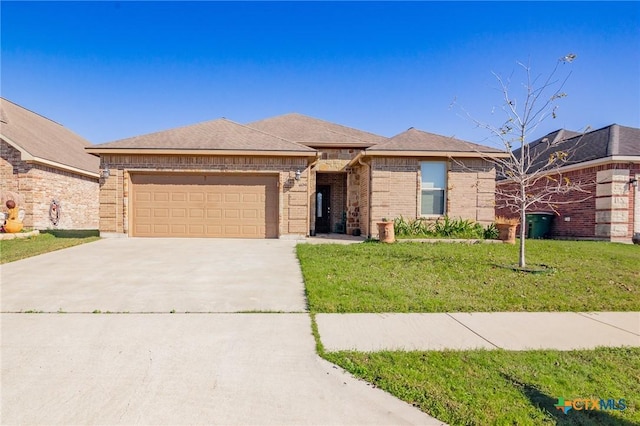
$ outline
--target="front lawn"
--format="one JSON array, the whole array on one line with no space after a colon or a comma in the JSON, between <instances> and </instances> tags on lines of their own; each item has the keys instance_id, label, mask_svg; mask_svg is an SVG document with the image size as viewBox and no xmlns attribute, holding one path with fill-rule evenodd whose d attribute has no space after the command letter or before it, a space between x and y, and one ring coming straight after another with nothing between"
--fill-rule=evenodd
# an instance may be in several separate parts
<instances>
[{"instance_id":1,"label":"front lawn","mask_svg":"<svg viewBox=\"0 0 640 426\"><path fill-rule=\"evenodd\" d=\"M20 239L0 240L0 264L11 262L45 253L70 247L77 245L94 241L99 240L98 231L46 231L36 236Z\"/></svg>"},{"instance_id":2,"label":"front lawn","mask_svg":"<svg viewBox=\"0 0 640 426\"><path fill-rule=\"evenodd\" d=\"M569 425L640 425L640 348L599 348L595 350L573 351L530 351L518 352L500 351L388 352L367 353L349 352L328 353L323 355L328 360L341 366L356 376L368 381L440 420L455 425L517 424L522 425L554 424ZM624 400L625 410L570 410L566 415L555 408L559 397L565 400L584 399Z\"/></svg>"},{"instance_id":3,"label":"front lawn","mask_svg":"<svg viewBox=\"0 0 640 426\"><path fill-rule=\"evenodd\" d=\"M297 249L305 282L310 312L471 312L508 311L640 311L640 246L598 242L528 240L527 245L529 263L544 264L555 268L555 273L535 274L514 271L498 266L517 262L518 246L503 244L398 243L394 244L367 243L348 245L318 245L298 244Z\"/></svg>"}]
</instances>

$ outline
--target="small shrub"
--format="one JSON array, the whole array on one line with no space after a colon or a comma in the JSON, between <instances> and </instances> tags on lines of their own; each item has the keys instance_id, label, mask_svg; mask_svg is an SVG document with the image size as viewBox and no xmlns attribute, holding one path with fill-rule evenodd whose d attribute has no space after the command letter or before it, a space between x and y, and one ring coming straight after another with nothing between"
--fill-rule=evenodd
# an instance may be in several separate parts
<instances>
[{"instance_id":1,"label":"small shrub","mask_svg":"<svg viewBox=\"0 0 640 426\"><path fill-rule=\"evenodd\" d=\"M488 225L486 229L484 229L483 235L485 240L486 239L498 239L499 233L498 229L494 223Z\"/></svg>"},{"instance_id":2,"label":"small shrub","mask_svg":"<svg viewBox=\"0 0 640 426\"><path fill-rule=\"evenodd\" d=\"M485 228L480 224L470 220L462 219L453 219L446 217L433 221L423 218L407 219L401 216L394 220L394 227L395 235L399 237L445 238L478 239L485 238ZM491 231L489 235L494 235Z\"/></svg>"}]
</instances>

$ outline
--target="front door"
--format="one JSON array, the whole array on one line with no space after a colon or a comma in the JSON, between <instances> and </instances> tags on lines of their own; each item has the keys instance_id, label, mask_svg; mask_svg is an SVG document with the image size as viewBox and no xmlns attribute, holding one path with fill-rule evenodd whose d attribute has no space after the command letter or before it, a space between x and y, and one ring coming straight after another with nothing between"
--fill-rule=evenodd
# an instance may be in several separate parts
<instances>
[{"instance_id":1,"label":"front door","mask_svg":"<svg viewBox=\"0 0 640 426\"><path fill-rule=\"evenodd\" d=\"M326 185L317 186L316 195L316 224L315 228L317 233L330 233L331 230L330 217L331 208L330 203L330 186Z\"/></svg>"}]
</instances>

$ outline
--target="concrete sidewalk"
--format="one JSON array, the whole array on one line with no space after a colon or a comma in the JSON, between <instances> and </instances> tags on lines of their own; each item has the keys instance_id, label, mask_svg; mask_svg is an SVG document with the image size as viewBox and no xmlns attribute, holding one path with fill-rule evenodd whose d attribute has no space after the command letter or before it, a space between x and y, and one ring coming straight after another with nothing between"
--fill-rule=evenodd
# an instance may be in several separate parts
<instances>
[{"instance_id":1,"label":"concrete sidewalk","mask_svg":"<svg viewBox=\"0 0 640 426\"><path fill-rule=\"evenodd\" d=\"M444 424L383 391L355 378L316 356L309 314L79 314L2 314L2 382L0 424L123 425L363 425L438 425Z\"/></svg>"},{"instance_id":2,"label":"concrete sidewalk","mask_svg":"<svg viewBox=\"0 0 640 426\"><path fill-rule=\"evenodd\" d=\"M436 313L396 314L392 313L374 314L318 314L316 318L321 339L327 351L351 350L366 351L397 350L464 350L481 348L514 350L545 349L569 350L574 349L589 349L601 346L640 346L640 312L600 312L588 313L554 312L516 313L503 312L499 313Z\"/></svg>"}]
</instances>

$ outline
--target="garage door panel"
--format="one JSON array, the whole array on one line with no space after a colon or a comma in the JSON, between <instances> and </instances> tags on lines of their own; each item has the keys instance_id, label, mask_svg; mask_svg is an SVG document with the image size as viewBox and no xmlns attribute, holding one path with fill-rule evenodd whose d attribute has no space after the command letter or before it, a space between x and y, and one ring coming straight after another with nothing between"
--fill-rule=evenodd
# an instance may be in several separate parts
<instances>
[{"instance_id":1,"label":"garage door panel","mask_svg":"<svg viewBox=\"0 0 640 426\"><path fill-rule=\"evenodd\" d=\"M169 210L166 208L154 208L152 212L152 216L156 218L169 218Z\"/></svg>"},{"instance_id":2,"label":"garage door panel","mask_svg":"<svg viewBox=\"0 0 640 426\"><path fill-rule=\"evenodd\" d=\"M169 201L169 193L167 192L154 192L153 195L153 201L156 202L165 202Z\"/></svg>"},{"instance_id":3,"label":"garage door panel","mask_svg":"<svg viewBox=\"0 0 640 426\"><path fill-rule=\"evenodd\" d=\"M218 193L207 193L207 202L210 203L218 203L222 201L222 194Z\"/></svg>"},{"instance_id":4,"label":"garage door panel","mask_svg":"<svg viewBox=\"0 0 640 426\"><path fill-rule=\"evenodd\" d=\"M198 208L191 208L187 211L189 212L188 217L191 219L202 219L204 216L204 209Z\"/></svg>"},{"instance_id":5,"label":"garage door panel","mask_svg":"<svg viewBox=\"0 0 640 426\"><path fill-rule=\"evenodd\" d=\"M202 192L192 192L188 194L188 201L191 202L203 202L205 199L205 194Z\"/></svg>"},{"instance_id":6,"label":"garage door panel","mask_svg":"<svg viewBox=\"0 0 640 426\"><path fill-rule=\"evenodd\" d=\"M260 218L260 214L257 210L253 209L246 209L241 212L242 214L242 218L245 219L255 219Z\"/></svg>"},{"instance_id":7,"label":"garage door panel","mask_svg":"<svg viewBox=\"0 0 640 426\"><path fill-rule=\"evenodd\" d=\"M142 192L142 191L135 194L134 201L142 201L142 202L151 200L152 194L148 192Z\"/></svg>"},{"instance_id":8,"label":"garage door panel","mask_svg":"<svg viewBox=\"0 0 640 426\"><path fill-rule=\"evenodd\" d=\"M154 224L152 228L152 232L154 233L163 234L169 234L170 229L169 224Z\"/></svg>"},{"instance_id":9,"label":"garage door panel","mask_svg":"<svg viewBox=\"0 0 640 426\"><path fill-rule=\"evenodd\" d=\"M178 209L172 208L171 211L171 217L174 218L179 219L186 218L187 216L187 210L185 209Z\"/></svg>"},{"instance_id":10,"label":"garage door panel","mask_svg":"<svg viewBox=\"0 0 640 426\"><path fill-rule=\"evenodd\" d=\"M133 236L264 238L277 237L278 201L277 178L272 176L209 175L205 176L187 175L144 175L132 174L132 224Z\"/></svg>"},{"instance_id":11,"label":"garage door panel","mask_svg":"<svg viewBox=\"0 0 640 426\"><path fill-rule=\"evenodd\" d=\"M172 192L171 195L171 201L174 202L183 202L187 200L187 194L183 192Z\"/></svg>"}]
</instances>

